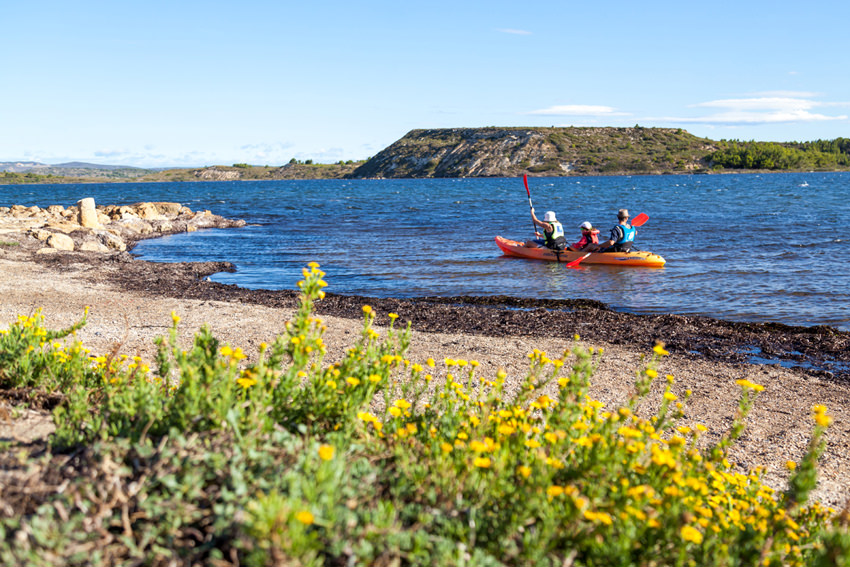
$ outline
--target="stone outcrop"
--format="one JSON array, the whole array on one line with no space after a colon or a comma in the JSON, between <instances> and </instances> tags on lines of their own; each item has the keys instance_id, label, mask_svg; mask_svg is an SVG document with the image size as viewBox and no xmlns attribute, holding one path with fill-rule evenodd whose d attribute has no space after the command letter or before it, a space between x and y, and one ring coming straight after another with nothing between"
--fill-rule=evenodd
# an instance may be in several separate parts
<instances>
[{"instance_id":1,"label":"stone outcrop","mask_svg":"<svg viewBox=\"0 0 850 567\"><path fill-rule=\"evenodd\" d=\"M100 253L123 252L131 248L138 240L184 232L190 232L206 228L227 228L244 226L246 221L225 219L208 211L195 212L179 203L165 202L145 202L132 205L115 205L97 206L92 198L80 199L76 206L66 208L60 205L52 205L44 208L15 205L11 207L0 207L0 242L12 237L21 244L26 244L40 254L55 253L61 251L75 251Z\"/></svg>"}]
</instances>

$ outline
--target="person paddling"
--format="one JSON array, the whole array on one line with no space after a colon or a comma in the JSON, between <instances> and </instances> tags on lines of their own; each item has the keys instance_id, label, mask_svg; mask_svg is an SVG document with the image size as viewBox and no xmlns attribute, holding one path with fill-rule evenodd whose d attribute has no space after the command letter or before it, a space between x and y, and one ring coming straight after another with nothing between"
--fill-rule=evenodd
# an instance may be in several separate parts
<instances>
[{"instance_id":1,"label":"person paddling","mask_svg":"<svg viewBox=\"0 0 850 567\"><path fill-rule=\"evenodd\" d=\"M620 209L617 214L618 222L611 230L609 240L604 242L599 245L599 252L630 252L637 232L636 228L629 224L629 213L627 209Z\"/></svg>"},{"instance_id":2,"label":"person paddling","mask_svg":"<svg viewBox=\"0 0 850 567\"><path fill-rule=\"evenodd\" d=\"M568 248L574 251L590 251L595 250L598 246L598 235L600 231L598 229L594 229L591 223L585 220L580 226L582 237L578 242L571 244Z\"/></svg>"},{"instance_id":3,"label":"person paddling","mask_svg":"<svg viewBox=\"0 0 850 567\"><path fill-rule=\"evenodd\" d=\"M554 211L547 211L544 216L544 220L540 221L535 215L534 209L532 206L531 214L534 225L543 229L543 235L542 240L537 239L526 244L528 246L532 246L542 244L546 247L558 251L566 250L567 244L563 227L557 219ZM535 236L540 237L540 233L535 230Z\"/></svg>"}]
</instances>

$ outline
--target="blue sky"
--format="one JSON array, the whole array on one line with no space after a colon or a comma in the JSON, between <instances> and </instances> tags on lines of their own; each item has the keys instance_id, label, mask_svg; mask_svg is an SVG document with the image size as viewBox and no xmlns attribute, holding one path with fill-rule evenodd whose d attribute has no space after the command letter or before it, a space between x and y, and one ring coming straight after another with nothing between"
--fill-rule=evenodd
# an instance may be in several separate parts
<instances>
[{"instance_id":1,"label":"blue sky","mask_svg":"<svg viewBox=\"0 0 850 567\"><path fill-rule=\"evenodd\" d=\"M414 128L509 126L677 126L710 139L797 141L850 137L850 68L846 40L850 9L848 1L610 1L447 1L415 2L378 0L306 2L247 0L240 2L149 0L145 2L8 0L0 10L0 161L27 160L55 163L73 160L147 167L188 166L241 163L278 166L294 158L325 163L370 157Z\"/></svg>"}]
</instances>

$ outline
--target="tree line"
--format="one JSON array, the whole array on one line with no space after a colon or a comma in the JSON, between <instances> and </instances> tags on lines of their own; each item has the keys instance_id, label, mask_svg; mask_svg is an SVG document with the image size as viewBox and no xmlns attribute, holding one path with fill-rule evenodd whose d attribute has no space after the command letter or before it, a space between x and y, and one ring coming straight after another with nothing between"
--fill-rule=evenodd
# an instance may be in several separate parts
<instances>
[{"instance_id":1,"label":"tree line","mask_svg":"<svg viewBox=\"0 0 850 567\"><path fill-rule=\"evenodd\" d=\"M785 170L804 169L820 169L850 166L850 138L837 138L833 140L821 140L806 142L790 142L790 143L723 141L724 146L709 155L708 158L713 168Z\"/></svg>"}]
</instances>

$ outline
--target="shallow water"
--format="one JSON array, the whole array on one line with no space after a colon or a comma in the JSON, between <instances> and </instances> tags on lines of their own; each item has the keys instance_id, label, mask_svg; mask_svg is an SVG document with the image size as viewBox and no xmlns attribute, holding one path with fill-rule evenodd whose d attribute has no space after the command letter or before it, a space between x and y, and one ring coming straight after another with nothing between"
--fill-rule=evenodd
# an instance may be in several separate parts
<instances>
[{"instance_id":1,"label":"shallow water","mask_svg":"<svg viewBox=\"0 0 850 567\"><path fill-rule=\"evenodd\" d=\"M850 271L847 267L848 239L843 219L850 196L850 173L797 174L547 178L529 178L531 195L539 217L547 210L555 210L572 240L579 239L578 224L588 219L606 236L620 207L649 214L650 220L638 230L637 247L664 255L668 264L662 269L588 266L575 270L557 264L504 257L492 240L496 234L520 240L530 237L532 226L522 179L345 180L0 186L0 205L72 205L80 198L93 196L99 204L124 204L142 201L178 201L195 210L207 209L224 216L246 219L250 226L238 229L201 231L140 242L133 252L148 261L227 260L238 266L235 274L217 274L211 279L250 288L292 289L306 263L319 261L334 293L387 297L497 295L543 298L589 298L628 312L702 314L729 320L810 325L826 324L850 331Z\"/></svg>"}]
</instances>

